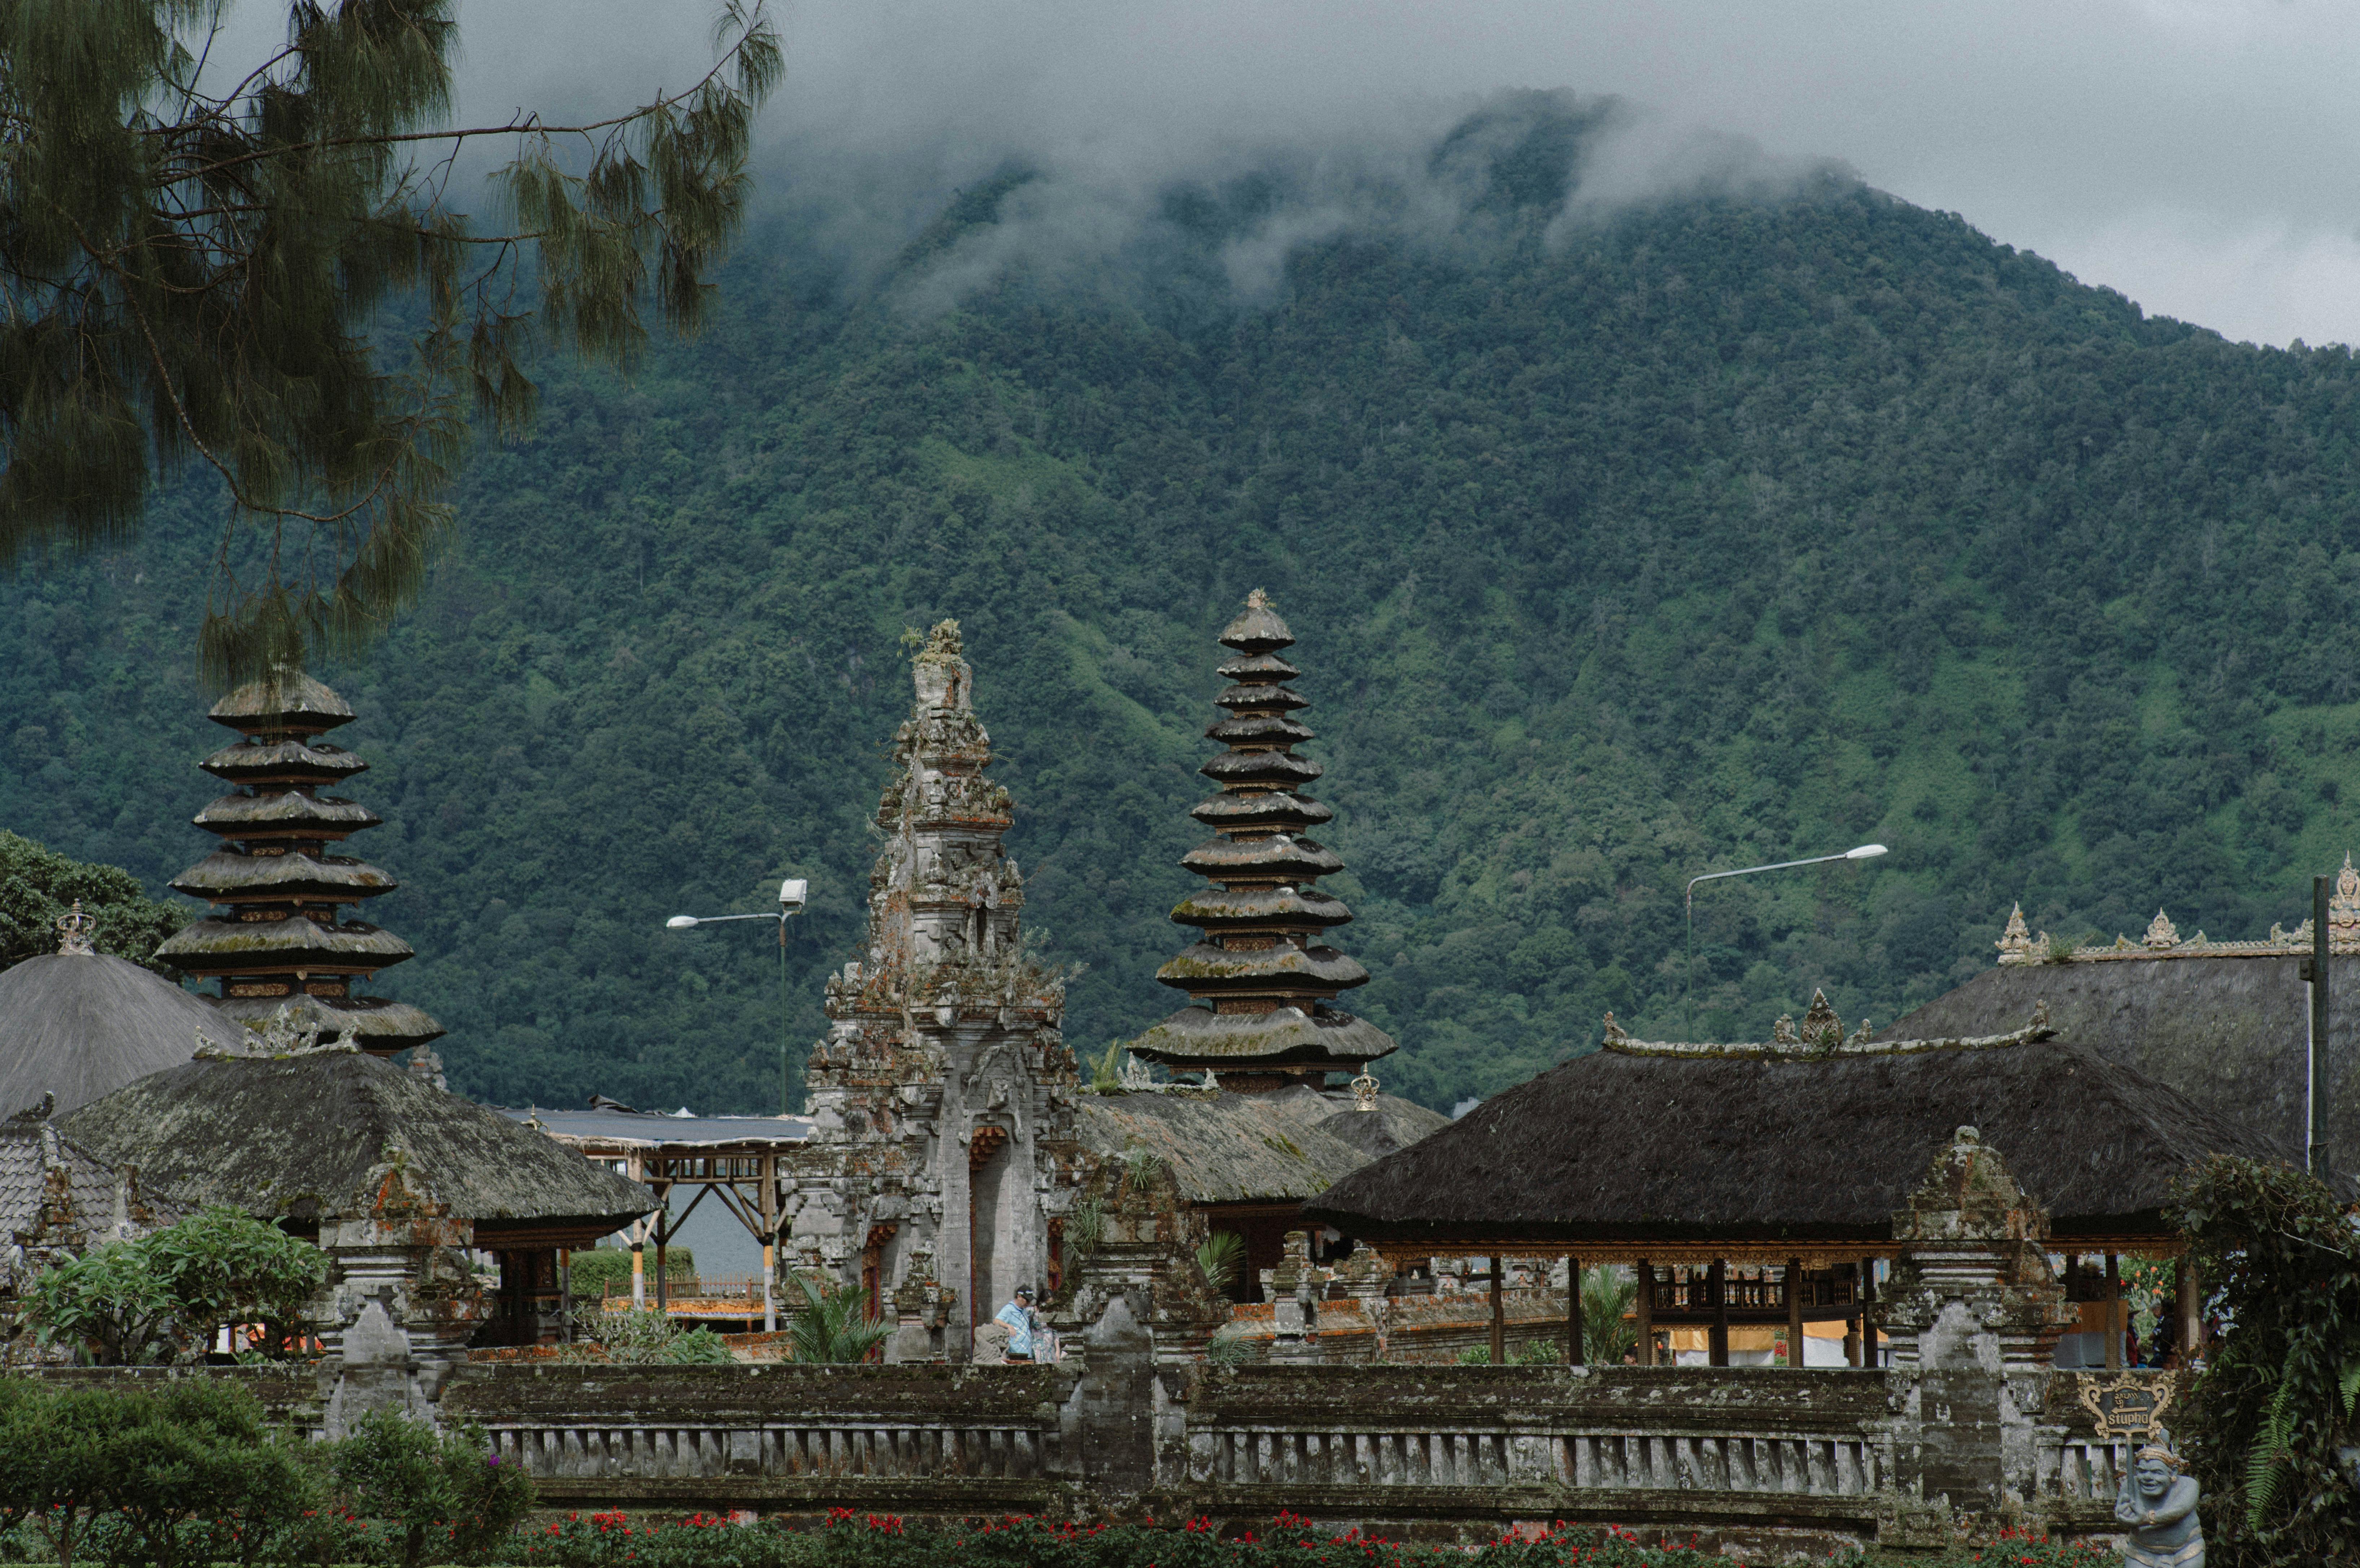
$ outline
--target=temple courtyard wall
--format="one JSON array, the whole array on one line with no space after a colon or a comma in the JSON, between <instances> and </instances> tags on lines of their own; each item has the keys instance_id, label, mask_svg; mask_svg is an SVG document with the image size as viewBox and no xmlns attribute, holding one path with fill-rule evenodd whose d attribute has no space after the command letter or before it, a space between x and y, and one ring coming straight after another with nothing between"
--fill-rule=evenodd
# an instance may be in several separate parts
<instances>
[{"instance_id":1,"label":"temple courtyard wall","mask_svg":"<svg viewBox=\"0 0 2360 1568\"><path fill-rule=\"evenodd\" d=\"M1627 1528L1648 1539L1701 1540L1758 1556L1823 1556L1849 1545L1927 1549L2014 1524L2068 1537L2110 1535L2114 1488L2137 1439L2103 1431L2085 1392L2167 1406L2181 1390L2176 1375L1759 1368L1361 1366L1157 1367L1147 1335L1117 1308L1077 1357L1048 1366L621 1366L542 1362L471 1365L455 1370L438 1400L442 1421L480 1423L505 1461L524 1465L549 1508L661 1513L743 1510L820 1519L832 1507L935 1519L1024 1513L1076 1519L1209 1519L1225 1527L1255 1528L1283 1510L1397 1539L1472 1539L1553 1520ZM56 1369L36 1375L64 1381L136 1383L201 1375L240 1381L290 1429L324 1434L339 1371L332 1362L314 1368Z\"/></svg>"}]
</instances>

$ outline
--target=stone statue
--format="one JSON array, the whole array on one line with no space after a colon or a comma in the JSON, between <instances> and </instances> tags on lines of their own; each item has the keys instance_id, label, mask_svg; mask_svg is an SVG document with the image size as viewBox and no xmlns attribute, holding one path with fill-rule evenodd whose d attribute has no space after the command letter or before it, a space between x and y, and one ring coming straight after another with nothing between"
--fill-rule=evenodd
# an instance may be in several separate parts
<instances>
[{"instance_id":1,"label":"stone statue","mask_svg":"<svg viewBox=\"0 0 2360 1568\"><path fill-rule=\"evenodd\" d=\"M2125 1548L2126 1563L2132 1568L2204 1568L2205 1548L2196 1511L2200 1490L2197 1481L2183 1473L2182 1460L2159 1443L2138 1448L2134 1466L2124 1476L2114 1507L2115 1519L2130 1528Z\"/></svg>"}]
</instances>

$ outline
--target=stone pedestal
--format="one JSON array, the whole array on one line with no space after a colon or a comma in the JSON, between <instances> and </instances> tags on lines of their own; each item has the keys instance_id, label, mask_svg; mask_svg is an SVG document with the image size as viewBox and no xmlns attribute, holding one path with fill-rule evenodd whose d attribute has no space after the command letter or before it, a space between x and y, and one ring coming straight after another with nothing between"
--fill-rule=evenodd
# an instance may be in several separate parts
<instances>
[{"instance_id":1,"label":"stone pedestal","mask_svg":"<svg viewBox=\"0 0 2360 1568\"><path fill-rule=\"evenodd\" d=\"M340 1437L367 1410L388 1406L430 1421L443 1382L466 1356L466 1345L485 1312L485 1303L468 1256L473 1226L412 1183L399 1150L373 1173L371 1211L364 1215L329 1218L322 1225L320 1244L333 1260L322 1335L328 1354L327 1375L333 1377L323 1422L330 1437Z\"/></svg>"}]
</instances>

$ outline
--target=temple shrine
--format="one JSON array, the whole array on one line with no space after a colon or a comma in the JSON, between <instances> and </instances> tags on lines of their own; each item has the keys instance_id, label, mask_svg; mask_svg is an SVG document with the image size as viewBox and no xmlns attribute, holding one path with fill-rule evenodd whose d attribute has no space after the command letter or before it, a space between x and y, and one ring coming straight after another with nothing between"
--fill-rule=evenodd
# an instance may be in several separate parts
<instances>
[{"instance_id":1,"label":"temple shrine","mask_svg":"<svg viewBox=\"0 0 2360 1568\"><path fill-rule=\"evenodd\" d=\"M1325 933L1351 920L1349 908L1315 886L1319 877L1343 870L1341 859L1306 835L1333 818L1332 809L1299 791L1324 772L1319 763L1293 753L1315 734L1292 715L1308 703L1285 683L1303 673L1279 655L1296 640L1259 588L1218 640L1237 654L1216 671L1232 683L1214 702L1229 713L1205 733L1227 747L1200 769L1221 791L1190 811L1216 835L1184 856L1183 866L1213 884L1173 910L1174 921L1201 928L1202 937L1157 972L1161 983L1186 991L1192 1001L1132 1043L1132 1053L1178 1071L1207 1071L1229 1090L1271 1089L1295 1083L1319 1089L1331 1071L1364 1075L1368 1063L1398 1049L1386 1032L1332 1006L1335 996L1370 978L1361 964L1325 942Z\"/></svg>"},{"instance_id":2,"label":"temple shrine","mask_svg":"<svg viewBox=\"0 0 2360 1568\"><path fill-rule=\"evenodd\" d=\"M354 711L332 689L308 675L290 669L240 688L215 704L208 715L240 737L199 765L233 787L197 815L195 823L223 840L221 847L172 881L174 890L211 902L213 910L163 943L157 955L194 977L220 982L219 1012L256 1027L285 1009L294 1026L322 1038L352 1034L364 1051L385 1055L424 1045L444 1031L416 1006L360 994L359 985L413 954L408 943L378 927L349 917L346 911L399 886L384 870L330 849L381 820L365 806L329 791L367 768L366 761L320 736L355 719Z\"/></svg>"}]
</instances>

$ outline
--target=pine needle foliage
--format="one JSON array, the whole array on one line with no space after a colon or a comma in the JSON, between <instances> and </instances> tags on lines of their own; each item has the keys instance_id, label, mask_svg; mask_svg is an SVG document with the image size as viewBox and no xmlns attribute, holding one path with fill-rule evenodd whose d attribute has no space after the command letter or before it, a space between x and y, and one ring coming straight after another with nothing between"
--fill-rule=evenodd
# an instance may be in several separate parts
<instances>
[{"instance_id":1,"label":"pine needle foliage","mask_svg":"<svg viewBox=\"0 0 2360 1568\"><path fill-rule=\"evenodd\" d=\"M780 78L782 55L760 0L724 0L714 37L718 63L696 84L604 121L559 125L529 114L497 125L450 126L453 0L293 0L283 47L234 82L212 60L224 0L0 0L0 561L15 565L135 539L158 474L195 460L216 473L231 501L199 640L200 668L213 683L233 685L279 663L360 649L417 593L453 521L448 493L475 415L506 435L531 418L537 395L519 359L541 339L628 366L644 338L644 298L677 330L699 325L708 273L742 217L752 115ZM503 137L515 150L495 179L500 221L482 230L449 203L452 173L467 142ZM405 349L384 353L370 329L396 303L419 321Z\"/></svg>"},{"instance_id":2,"label":"pine needle foliage","mask_svg":"<svg viewBox=\"0 0 2360 1568\"><path fill-rule=\"evenodd\" d=\"M2360 1442L2352 1423L2360 1399L2360 1230L2322 1181L2291 1168L2217 1157L2189 1173L2177 1186L2169 1217L2190 1238L2190 1257L2229 1328L2194 1389L2191 1428L2180 1434L2203 1492L2209 1560L2226 1568L2288 1563L2360 1561L2360 1498L2337 1451Z\"/></svg>"}]
</instances>

